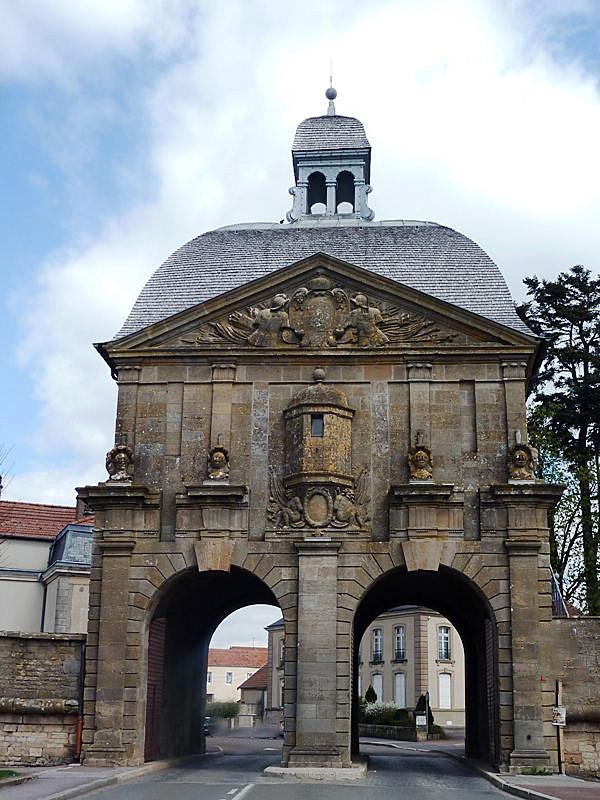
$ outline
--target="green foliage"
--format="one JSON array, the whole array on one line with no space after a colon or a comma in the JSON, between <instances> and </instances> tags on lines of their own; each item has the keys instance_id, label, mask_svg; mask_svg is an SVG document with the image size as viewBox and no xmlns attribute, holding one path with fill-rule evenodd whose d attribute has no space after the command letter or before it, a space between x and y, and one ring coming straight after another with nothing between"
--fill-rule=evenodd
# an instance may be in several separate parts
<instances>
[{"instance_id":1,"label":"green foliage","mask_svg":"<svg viewBox=\"0 0 600 800\"><path fill-rule=\"evenodd\" d=\"M14 777L18 774L14 771L9 769L0 769L0 780L8 779L9 778Z\"/></svg>"},{"instance_id":2,"label":"green foliage","mask_svg":"<svg viewBox=\"0 0 600 800\"><path fill-rule=\"evenodd\" d=\"M359 703L359 722L374 725L405 726L413 726L414 722L408 709L397 707L394 703L372 702L366 702L361 700Z\"/></svg>"},{"instance_id":3,"label":"green foliage","mask_svg":"<svg viewBox=\"0 0 600 800\"><path fill-rule=\"evenodd\" d=\"M555 281L540 280L534 276L525 280L530 300L517 310L530 329L546 340L546 348L537 379L529 416L532 443L540 450L542 474L546 478L563 463L576 488L567 495L568 509L558 511L551 520L551 554L553 567L563 585L567 581L583 584L586 609L591 614L600 614L600 581L598 575L600 544L600 527L598 523L598 476L600 472L600 285L600 278L592 278L590 271L581 266L576 266L559 275ZM569 559L571 554L576 557L578 543L581 560L580 570Z\"/></svg>"},{"instance_id":4,"label":"green foliage","mask_svg":"<svg viewBox=\"0 0 600 800\"><path fill-rule=\"evenodd\" d=\"M377 695L372 685L370 683L365 694L365 699L366 703L373 703L377 701Z\"/></svg>"},{"instance_id":5,"label":"green foliage","mask_svg":"<svg viewBox=\"0 0 600 800\"><path fill-rule=\"evenodd\" d=\"M441 739L447 739L447 735L442 727L436 724L431 724L429 728L429 733L436 735Z\"/></svg>"},{"instance_id":6,"label":"green foliage","mask_svg":"<svg viewBox=\"0 0 600 800\"><path fill-rule=\"evenodd\" d=\"M425 694L421 694L419 698L415 707L415 714L423 714L426 710L427 704ZM428 727L431 728L434 724L434 717L430 706L429 705L428 714Z\"/></svg>"},{"instance_id":7,"label":"green foliage","mask_svg":"<svg viewBox=\"0 0 600 800\"><path fill-rule=\"evenodd\" d=\"M239 704L236 702L213 702L208 704L207 702L205 714L210 717L233 718L237 716L239 712Z\"/></svg>"}]
</instances>

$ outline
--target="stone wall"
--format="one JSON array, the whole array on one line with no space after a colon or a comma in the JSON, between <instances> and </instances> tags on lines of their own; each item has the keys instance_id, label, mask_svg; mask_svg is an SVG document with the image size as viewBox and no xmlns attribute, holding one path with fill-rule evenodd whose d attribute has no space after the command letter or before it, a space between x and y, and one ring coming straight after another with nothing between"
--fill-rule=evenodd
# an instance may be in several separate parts
<instances>
[{"instance_id":1,"label":"stone wall","mask_svg":"<svg viewBox=\"0 0 600 800\"><path fill-rule=\"evenodd\" d=\"M37 766L67 763L74 760L76 754L81 678L81 659L86 637L82 635L32 634L0 632L0 764L11 766Z\"/></svg>"},{"instance_id":2,"label":"stone wall","mask_svg":"<svg viewBox=\"0 0 600 800\"><path fill-rule=\"evenodd\" d=\"M543 676L547 695L546 704L553 705L555 701L556 681L562 681L563 703L567 711L566 726L563 730L563 758L565 771L570 774L590 774L600 777L600 618L596 617L553 619L543 639L545 652L543 663L547 664L548 674ZM556 755L558 748L556 728L548 724L546 731L547 748Z\"/></svg>"}]
</instances>

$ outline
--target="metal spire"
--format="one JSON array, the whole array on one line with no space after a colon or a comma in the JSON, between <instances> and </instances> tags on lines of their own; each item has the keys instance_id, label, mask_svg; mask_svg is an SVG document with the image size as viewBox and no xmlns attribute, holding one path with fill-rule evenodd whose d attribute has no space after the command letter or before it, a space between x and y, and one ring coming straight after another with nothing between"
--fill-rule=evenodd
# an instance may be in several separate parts
<instances>
[{"instance_id":1,"label":"metal spire","mask_svg":"<svg viewBox=\"0 0 600 800\"><path fill-rule=\"evenodd\" d=\"M330 87L326 91L325 95L329 101L327 113L328 116L335 116L336 112L335 108L334 101L337 96L337 91L333 88L332 81L332 61L330 58Z\"/></svg>"}]
</instances>

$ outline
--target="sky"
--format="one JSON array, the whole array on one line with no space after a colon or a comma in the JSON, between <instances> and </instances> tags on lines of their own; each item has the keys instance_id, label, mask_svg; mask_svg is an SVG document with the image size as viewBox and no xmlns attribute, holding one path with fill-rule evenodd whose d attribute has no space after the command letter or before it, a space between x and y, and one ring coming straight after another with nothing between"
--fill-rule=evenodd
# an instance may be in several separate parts
<instances>
[{"instance_id":1,"label":"sky","mask_svg":"<svg viewBox=\"0 0 600 800\"><path fill-rule=\"evenodd\" d=\"M0 0L0 229L2 237L0 339L0 471L5 475L3 499L72 504L75 486L105 480L104 457L114 436L115 388L107 367L91 345L114 336L146 280L172 251L201 232L239 221L280 221L292 203L287 191L293 180L290 149L295 127L304 117L325 113L331 58L338 113L361 118L373 149L370 203L379 219L426 219L449 225L476 240L498 263L516 300L523 300L522 278L531 274L551 278L578 262L600 271L600 2L596 0L310 0L288 5L275 0L59 0Z\"/></svg>"}]
</instances>

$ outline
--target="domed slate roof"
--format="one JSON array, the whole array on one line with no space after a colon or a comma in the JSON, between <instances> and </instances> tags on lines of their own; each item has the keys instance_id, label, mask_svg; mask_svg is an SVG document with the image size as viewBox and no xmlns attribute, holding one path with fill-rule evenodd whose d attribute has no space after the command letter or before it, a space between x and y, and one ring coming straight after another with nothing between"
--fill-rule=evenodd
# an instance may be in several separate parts
<instances>
[{"instance_id":1,"label":"domed slate roof","mask_svg":"<svg viewBox=\"0 0 600 800\"><path fill-rule=\"evenodd\" d=\"M293 142L292 151L328 150L339 150L363 148L369 148L370 144L366 136L363 124L356 118L337 115L323 115L325 116L311 117L306 119L298 125Z\"/></svg>"},{"instance_id":2,"label":"domed slate roof","mask_svg":"<svg viewBox=\"0 0 600 800\"><path fill-rule=\"evenodd\" d=\"M295 224L258 223L234 225L208 232L193 239L172 254L147 282L116 338L131 334L147 326L317 253L324 253L415 289L526 334L533 335L518 316L506 284L497 266L481 248L471 240L450 228L433 223L401 220L369 222L363 220L334 218L330 220L305 220Z\"/></svg>"}]
</instances>

